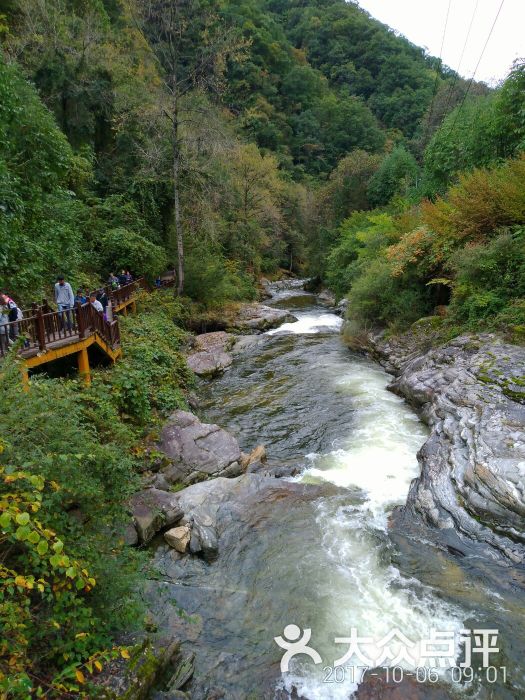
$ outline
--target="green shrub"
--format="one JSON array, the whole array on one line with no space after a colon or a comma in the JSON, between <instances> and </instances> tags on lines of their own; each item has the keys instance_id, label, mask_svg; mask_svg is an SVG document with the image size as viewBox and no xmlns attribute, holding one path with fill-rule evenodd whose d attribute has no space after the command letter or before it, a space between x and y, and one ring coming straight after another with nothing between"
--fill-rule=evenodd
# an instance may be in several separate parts
<instances>
[{"instance_id":1,"label":"green shrub","mask_svg":"<svg viewBox=\"0 0 525 700\"><path fill-rule=\"evenodd\" d=\"M27 698L41 685L46 691L75 676L75 669L108 647L114 634L136 618L138 608L133 587L139 563L137 554L125 546L121 536L127 517L125 503L137 485L135 463L131 450L135 442L133 434L122 425L114 406L109 402L102 420L93 416L88 392L80 391L80 382L33 378L29 392L23 391L16 362L11 359L2 365L2 391L9 410L0 412L0 433L4 440L0 463L0 500L8 505L1 510L10 513L0 523L0 560L8 573L0 573L0 612L4 634L0 640L1 669L9 696ZM5 670L14 656L16 660L16 674L5 679ZM30 521L20 520L13 508L29 514ZM14 574L22 576L26 583L8 583ZM17 523L28 530L12 530L13 513ZM16 623L16 610L20 613L20 628ZM92 578L96 580L96 587L85 582Z\"/></svg>"},{"instance_id":2,"label":"green shrub","mask_svg":"<svg viewBox=\"0 0 525 700\"><path fill-rule=\"evenodd\" d=\"M511 301L525 296L525 228L517 227L510 231L504 231L486 244L468 246L454 257L452 265L455 272L455 281L451 308L451 312L457 319L473 323L482 320L494 319Z\"/></svg>"},{"instance_id":3,"label":"green shrub","mask_svg":"<svg viewBox=\"0 0 525 700\"><path fill-rule=\"evenodd\" d=\"M348 295L349 302L348 316L366 323L377 324L395 324L400 327L405 327L431 311L432 305L429 291L407 276L394 276L391 265L386 259L378 258L365 264L356 278Z\"/></svg>"},{"instance_id":4,"label":"green shrub","mask_svg":"<svg viewBox=\"0 0 525 700\"><path fill-rule=\"evenodd\" d=\"M163 248L153 243L134 231L123 228L113 228L101 234L98 241L101 271L108 274L112 271L117 271L123 269L129 269L134 275L141 274L152 279L167 269L167 257Z\"/></svg>"},{"instance_id":5,"label":"green shrub","mask_svg":"<svg viewBox=\"0 0 525 700\"><path fill-rule=\"evenodd\" d=\"M240 264L226 258L218 251L203 245L198 245L189 250L186 257L185 270L185 293L193 299L201 303L206 307L216 307L228 301L250 300L256 298L256 289L253 276L241 269Z\"/></svg>"},{"instance_id":6,"label":"green shrub","mask_svg":"<svg viewBox=\"0 0 525 700\"><path fill-rule=\"evenodd\" d=\"M177 408L185 407L186 403L183 391L192 386L194 377L180 351L188 336L175 325L174 319L183 315L181 308L182 301L174 298L171 289L144 295L139 302L139 313L135 316L121 319L122 339L125 350L124 358L114 368L103 375L103 381L120 411L141 423L145 423L152 418L152 411L158 411L162 416Z\"/></svg>"}]
</instances>

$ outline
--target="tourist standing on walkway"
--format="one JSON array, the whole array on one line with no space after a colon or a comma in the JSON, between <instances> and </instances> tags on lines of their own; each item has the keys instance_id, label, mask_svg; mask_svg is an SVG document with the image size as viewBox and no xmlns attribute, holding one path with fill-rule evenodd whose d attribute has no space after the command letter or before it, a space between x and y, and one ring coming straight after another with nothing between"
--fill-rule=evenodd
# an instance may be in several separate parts
<instances>
[{"instance_id":1,"label":"tourist standing on walkway","mask_svg":"<svg viewBox=\"0 0 525 700\"><path fill-rule=\"evenodd\" d=\"M70 283L66 282L64 276L59 276L55 285L55 301L57 305L58 311L62 313L62 323L64 328L64 317L65 317L68 331L72 326L71 321L71 309L73 309L75 301L75 297Z\"/></svg>"},{"instance_id":2,"label":"tourist standing on walkway","mask_svg":"<svg viewBox=\"0 0 525 700\"><path fill-rule=\"evenodd\" d=\"M2 298L0 298L0 351L2 354L6 353L9 347L10 342L9 335L9 329L8 322L9 324L8 312L7 308L4 304Z\"/></svg>"},{"instance_id":3,"label":"tourist standing on walkway","mask_svg":"<svg viewBox=\"0 0 525 700\"><path fill-rule=\"evenodd\" d=\"M104 311L102 303L97 299L97 295L95 291L90 294L90 302L93 307L100 313L103 313Z\"/></svg>"},{"instance_id":4,"label":"tourist standing on walkway","mask_svg":"<svg viewBox=\"0 0 525 700\"><path fill-rule=\"evenodd\" d=\"M111 272L108 279L108 284L113 290L118 289L120 285L119 280L119 278L112 272Z\"/></svg>"},{"instance_id":5,"label":"tourist standing on walkway","mask_svg":"<svg viewBox=\"0 0 525 700\"><path fill-rule=\"evenodd\" d=\"M79 303L82 305L86 303L87 299L87 298L82 289L78 289L74 299L75 304Z\"/></svg>"},{"instance_id":6,"label":"tourist standing on walkway","mask_svg":"<svg viewBox=\"0 0 525 700\"><path fill-rule=\"evenodd\" d=\"M12 342L18 337L19 332L18 323L15 322L22 319L23 315L21 310L13 299L9 296L7 292L4 292L0 297L0 301L5 309L5 313L7 314L8 321L11 325L9 327L9 336Z\"/></svg>"}]
</instances>

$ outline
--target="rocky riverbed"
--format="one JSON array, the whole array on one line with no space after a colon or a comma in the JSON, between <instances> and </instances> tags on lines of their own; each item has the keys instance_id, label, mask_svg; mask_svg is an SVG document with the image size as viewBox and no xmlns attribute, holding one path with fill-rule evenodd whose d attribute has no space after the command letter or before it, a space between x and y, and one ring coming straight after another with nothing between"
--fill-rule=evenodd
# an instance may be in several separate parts
<instances>
[{"instance_id":1,"label":"rocky riverbed","mask_svg":"<svg viewBox=\"0 0 525 700\"><path fill-rule=\"evenodd\" d=\"M324 658L336 657L329 636L352 625L377 637L394 627L417 639L432 627L458 631L463 627L498 628L502 636L497 664L515 669L509 680L487 685L478 673L458 695L483 700L514 700L521 697L524 647L520 621L523 602L522 488L525 352L491 336L463 337L441 347L431 348L431 333L389 340L377 333L360 345L394 375L393 380L371 363L346 350L337 335L341 321L325 307L333 302L285 285L267 288L283 321L276 331L241 336L218 332L198 336L193 350L195 364L204 363L203 378L219 377L202 385L199 414L175 411L160 433L157 466L131 504L138 541L155 546L155 555L144 593L150 611L151 643L162 651L176 639L167 674L164 652L156 699L313 700L457 698L458 688L443 677L429 686L409 673L400 681L372 667L358 685L353 678L331 686L307 663L293 666L293 674L279 674L280 653L272 639L289 622L313 628L315 644ZM411 404L429 427L428 434L404 402Z\"/></svg>"}]
</instances>

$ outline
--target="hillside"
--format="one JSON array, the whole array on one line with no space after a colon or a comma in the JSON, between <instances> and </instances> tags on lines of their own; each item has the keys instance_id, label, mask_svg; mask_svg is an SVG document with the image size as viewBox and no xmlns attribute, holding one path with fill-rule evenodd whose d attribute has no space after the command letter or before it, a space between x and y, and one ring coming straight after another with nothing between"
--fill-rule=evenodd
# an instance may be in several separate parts
<instances>
[{"instance_id":1,"label":"hillside","mask_svg":"<svg viewBox=\"0 0 525 700\"><path fill-rule=\"evenodd\" d=\"M207 2L194 0L185 7L189 17L201 13L203 21L188 24L183 70L192 70L209 51L214 55L204 74L194 75L181 92L182 129L176 140L180 158L178 190L183 189L179 225L173 220L172 137L164 106L170 99L166 71L149 25L134 2L110 0L48 1L35 5L27 0L4 0L0 9L5 14L2 80L9 97L3 102L2 129L8 126L2 152L7 180L5 199L9 217L2 220L9 242L1 283L27 299L44 292L58 268L83 284L120 266L152 274L177 262L177 229L186 243L187 293L204 301L203 287L215 286L208 298L250 295L251 282L243 271L272 273L279 266L305 266L314 215L313 190L344 157L356 149L379 154L399 140L429 138L431 130L420 125L435 91L441 92L453 76L449 70L435 71L437 61L345 1L303 3ZM41 213L49 207L50 198L57 198L46 232L39 231ZM204 44L217 28L229 38L218 47ZM26 168L27 159L38 161L49 175L34 167ZM12 114L28 122L29 135ZM36 87L23 86L24 76ZM62 256L53 248L59 239ZM31 244L38 240L38 254ZM55 118L46 115L44 104Z\"/></svg>"}]
</instances>

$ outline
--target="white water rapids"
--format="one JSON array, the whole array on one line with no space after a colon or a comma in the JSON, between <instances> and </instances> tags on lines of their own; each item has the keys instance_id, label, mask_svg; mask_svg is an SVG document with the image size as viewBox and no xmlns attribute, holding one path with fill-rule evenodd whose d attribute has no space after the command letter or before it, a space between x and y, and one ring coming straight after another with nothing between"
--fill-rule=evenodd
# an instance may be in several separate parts
<instances>
[{"instance_id":1,"label":"white water rapids","mask_svg":"<svg viewBox=\"0 0 525 700\"><path fill-rule=\"evenodd\" d=\"M322 535L321 558L326 559L324 588L327 592L312 624L311 646L321 653L324 662L316 666L308 657L298 656L292 661L291 672L283 674L281 687L291 692L294 687L309 700L347 700L361 678L359 672L346 671L338 675L339 682L335 682L334 675L322 670L347 652L348 645L334 645L334 637L349 637L354 627L359 637L371 638L372 642L360 649L376 662L382 652L376 643L396 629L415 644L408 649L414 662L385 660L380 666L398 665L407 669L425 665L425 660L420 658L420 641L429 638L432 630L457 633L463 626L463 612L442 600L435 592L416 581L404 579L388 557L387 520L392 507L405 502L411 480L418 475L417 452L427 436L426 428L404 401L387 390L390 377L376 365L363 358L348 363L329 375L335 393L351 395L355 411L355 420L348 435L342 435L327 453L308 455L309 466L296 480L319 483L325 481L351 490L355 496L349 505L326 498L317 504L316 517ZM287 323L268 334L273 336L285 334L337 333L342 320L330 312L294 312L298 319L297 323ZM355 655L344 663L349 667L365 666ZM394 640L390 645L393 655L403 646ZM296 623L291 619L283 621L283 625Z\"/></svg>"}]
</instances>

